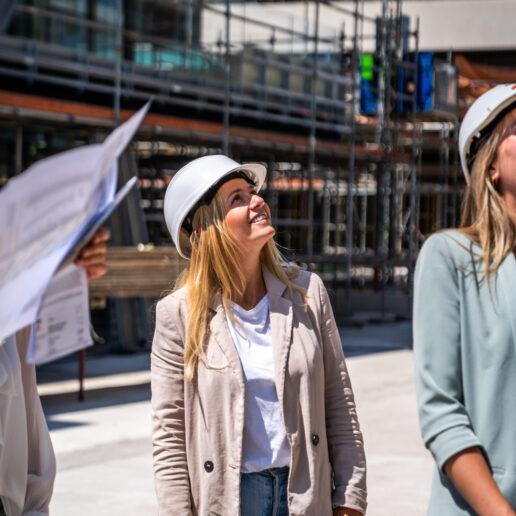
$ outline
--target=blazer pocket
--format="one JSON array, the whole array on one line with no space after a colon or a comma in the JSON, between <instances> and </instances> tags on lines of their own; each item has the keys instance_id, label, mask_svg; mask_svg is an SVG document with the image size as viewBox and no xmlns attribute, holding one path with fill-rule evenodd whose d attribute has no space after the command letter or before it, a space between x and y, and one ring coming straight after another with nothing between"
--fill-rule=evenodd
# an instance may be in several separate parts
<instances>
[{"instance_id":1,"label":"blazer pocket","mask_svg":"<svg viewBox=\"0 0 516 516\"><path fill-rule=\"evenodd\" d=\"M203 361L206 368L211 369L219 369L219 370L227 368L229 364L227 357L215 339L209 339L205 353L206 359Z\"/></svg>"}]
</instances>

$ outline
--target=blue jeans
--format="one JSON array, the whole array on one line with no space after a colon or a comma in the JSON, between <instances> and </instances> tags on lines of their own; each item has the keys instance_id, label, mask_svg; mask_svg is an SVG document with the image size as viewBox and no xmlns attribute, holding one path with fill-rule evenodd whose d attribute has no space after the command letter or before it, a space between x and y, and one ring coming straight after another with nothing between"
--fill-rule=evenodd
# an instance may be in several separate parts
<instances>
[{"instance_id":1,"label":"blue jeans","mask_svg":"<svg viewBox=\"0 0 516 516\"><path fill-rule=\"evenodd\" d=\"M278 468L273 468L255 473L241 474L241 481L240 485L241 497L241 516L288 516L287 487L289 470L288 466Z\"/></svg>"}]
</instances>

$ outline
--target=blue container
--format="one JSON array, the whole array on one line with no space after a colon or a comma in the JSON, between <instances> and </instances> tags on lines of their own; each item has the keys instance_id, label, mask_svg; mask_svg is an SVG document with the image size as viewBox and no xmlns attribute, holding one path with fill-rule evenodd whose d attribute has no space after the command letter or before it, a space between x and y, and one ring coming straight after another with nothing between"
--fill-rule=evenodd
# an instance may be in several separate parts
<instances>
[{"instance_id":1,"label":"blue container","mask_svg":"<svg viewBox=\"0 0 516 516\"><path fill-rule=\"evenodd\" d=\"M417 103L417 111L420 112L428 111L432 110L433 104L433 60L434 52L420 52L418 55L418 72L417 95L416 99Z\"/></svg>"},{"instance_id":2,"label":"blue container","mask_svg":"<svg viewBox=\"0 0 516 516\"><path fill-rule=\"evenodd\" d=\"M361 114L368 115L374 115L377 113L378 103L377 92L373 90L374 85L373 81L371 81L361 78L360 85L360 110Z\"/></svg>"}]
</instances>

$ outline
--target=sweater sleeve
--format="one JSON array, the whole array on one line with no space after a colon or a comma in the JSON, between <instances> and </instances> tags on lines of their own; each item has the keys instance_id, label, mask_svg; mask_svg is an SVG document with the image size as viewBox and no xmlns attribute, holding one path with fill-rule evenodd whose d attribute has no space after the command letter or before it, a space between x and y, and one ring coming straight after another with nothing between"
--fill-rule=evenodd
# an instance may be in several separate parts
<instances>
[{"instance_id":1,"label":"sweater sleeve","mask_svg":"<svg viewBox=\"0 0 516 516\"><path fill-rule=\"evenodd\" d=\"M429 238L423 247L417 262L415 277L413 321L414 356L416 389L421 430L425 446L430 450L440 470L449 458L466 448L482 445L474 432L463 402L461 358L461 298L459 288L459 278L460 266L453 257L452 246L459 250L460 244L447 234L441 233Z\"/></svg>"},{"instance_id":2,"label":"sweater sleeve","mask_svg":"<svg viewBox=\"0 0 516 516\"><path fill-rule=\"evenodd\" d=\"M330 460L332 465L334 477L334 490L332 496L332 503L334 507L346 507L365 513L367 504L366 481L366 462L362 435L357 416L353 392L343 353L341 341L327 292L321 280L316 276L319 286L319 291L321 306L321 332L323 343L325 382L325 399L326 427Z\"/></svg>"},{"instance_id":3,"label":"sweater sleeve","mask_svg":"<svg viewBox=\"0 0 516 516\"><path fill-rule=\"evenodd\" d=\"M174 310L173 314L169 313L170 304L178 305L179 301L170 296L157 304L156 313L156 324L151 353L151 385L152 395L151 399L153 431L153 457L155 485L160 516L185 516L191 514L191 502L185 438L185 424L183 338L184 333L178 310Z\"/></svg>"}]
</instances>

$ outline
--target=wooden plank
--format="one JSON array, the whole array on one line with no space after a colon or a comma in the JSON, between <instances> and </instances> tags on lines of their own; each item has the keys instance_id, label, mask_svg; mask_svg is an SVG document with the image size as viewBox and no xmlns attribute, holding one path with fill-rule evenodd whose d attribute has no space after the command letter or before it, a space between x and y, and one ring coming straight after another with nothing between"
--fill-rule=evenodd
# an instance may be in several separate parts
<instances>
[{"instance_id":1,"label":"wooden plank","mask_svg":"<svg viewBox=\"0 0 516 516\"><path fill-rule=\"evenodd\" d=\"M159 297L172 289L178 276L185 268L188 262L179 256L174 247L147 248L143 250L134 247L109 247L106 256L106 263L108 270L107 275L89 282L90 298L121 297Z\"/></svg>"}]
</instances>

